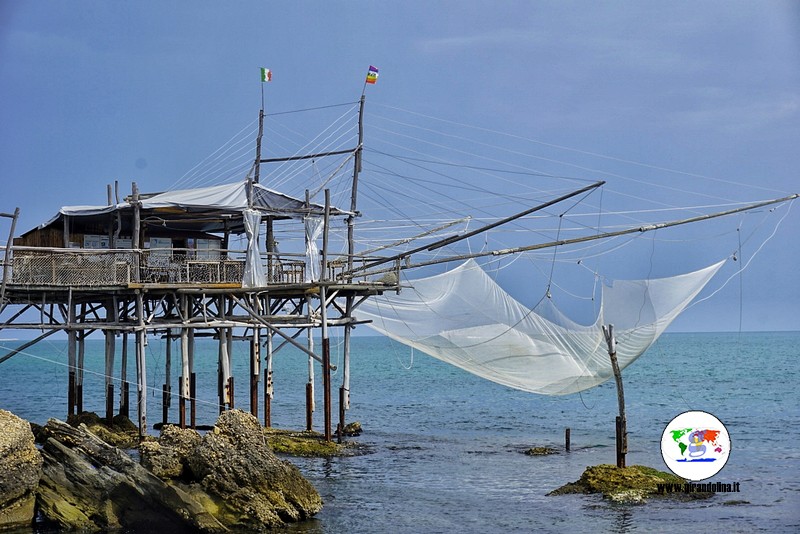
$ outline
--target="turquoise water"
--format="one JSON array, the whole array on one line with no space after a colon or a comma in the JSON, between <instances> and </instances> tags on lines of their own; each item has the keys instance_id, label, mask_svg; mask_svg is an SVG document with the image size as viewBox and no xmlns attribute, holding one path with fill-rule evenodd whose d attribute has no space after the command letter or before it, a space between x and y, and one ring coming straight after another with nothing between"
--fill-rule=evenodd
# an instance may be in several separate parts
<instances>
[{"instance_id":1,"label":"turquoise water","mask_svg":"<svg viewBox=\"0 0 800 534\"><path fill-rule=\"evenodd\" d=\"M487 382L381 337L354 337L349 421L361 421L365 431L358 440L368 452L364 455L330 459L292 459L323 495L325 507L313 520L290 528L290 532L523 532L546 531L595 532L643 532L688 529L735 532L800 532L800 413L797 390L800 385L800 333L796 333L668 334L623 373L628 414L629 464L642 464L666 470L659 449L661 434L671 418L689 409L711 412L725 423L732 442L730 458L722 471L706 482L740 483L741 493L718 494L710 500L687 502L670 500L652 501L645 505L612 505L595 496L546 497L546 493L569 481L577 480L587 465L614 462L614 419L617 408L613 381L579 395L544 398ZM66 342L44 342L0 365L0 407L42 424L50 416L63 418L66 411ZM304 402L307 361L296 349L284 349L275 356L274 427L303 428L305 424ZM216 346L211 340L198 341L198 423L211 424L216 416ZM103 340L89 340L86 351L85 408L103 414L102 375ZM149 339L147 368L148 384L159 388L148 396L150 424L161 419L160 386L164 378L164 340ZM247 409L247 346L236 345L234 369L239 407ZM564 428L571 428L572 452L537 458L522 454L528 447L545 445L563 449ZM317 409L314 427L319 430L322 422L321 381L317 370ZM339 339L332 339L333 363L342 357ZM177 419L177 405L174 401L170 418ZM342 376L334 374L335 392Z\"/></svg>"}]
</instances>

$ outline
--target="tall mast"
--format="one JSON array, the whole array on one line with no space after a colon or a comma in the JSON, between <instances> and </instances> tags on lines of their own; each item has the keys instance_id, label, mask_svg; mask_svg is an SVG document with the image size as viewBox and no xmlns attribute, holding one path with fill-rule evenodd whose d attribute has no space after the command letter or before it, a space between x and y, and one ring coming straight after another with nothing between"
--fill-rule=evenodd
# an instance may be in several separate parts
<instances>
[{"instance_id":1,"label":"tall mast","mask_svg":"<svg viewBox=\"0 0 800 534\"><path fill-rule=\"evenodd\" d=\"M256 153L254 175L254 183L259 183L260 175L261 151L261 147L263 132L263 128L264 110L262 105L259 114L259 126L257 140Z\"/></svg>"},{"instance_id":2,"label":"tall mast","mask_svg":"<svg viewBox=\"0 0 800 534\"><path fill-rule=\"evenodd\" d=\"M365 95L362 93L360 100L358 127L358 143L355 154L353 177L351 192L351 202L350 209L351 213L347 219L348 235L348 271L351 271L353 267L354 245L354 220L356 215L357 205L357 197L358 177L361 169L361 165L363 146L363 115L365 100Z\"/></svg>"}]
</instances>

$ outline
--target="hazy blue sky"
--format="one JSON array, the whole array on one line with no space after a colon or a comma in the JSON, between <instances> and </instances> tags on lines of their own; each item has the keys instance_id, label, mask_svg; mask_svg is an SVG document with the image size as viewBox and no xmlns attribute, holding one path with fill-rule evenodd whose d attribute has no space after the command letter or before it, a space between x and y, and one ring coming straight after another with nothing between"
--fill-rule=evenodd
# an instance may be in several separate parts
<instances>
[{"instance_id":1,"label":"hazy blue sky","mask_svg":"<svg viewBox=\"0 0 800 534\"><path fill-rule=\"evenodd\" d=\"M61 205L105 204L106 184L119 179L126 194L135 180L145 192L166 189L256 117L260 101L259 66L271 67L275 76L267 88L267 110L288 110L357 100L369 64L380 67L379 83L368 89L367 135L385 136L380 120L414 120L405 110L483 129L491 146L498 145L498 131L574 150L555 149L559 162L573 158L581 179L606 179L609 183L602 199L615 209L643 209L656 200L672 206L718 204L779 197L800 191L800 3L788 1L732 2L419 2L203 2L71 2L67 1L0 2L0 211L23 210L19 229L26 230L50 218ZM737 330L741 317L744 330L800 329L800 285L797 281L799 210L795 207L744 273L709 300L691 310L674 325L678 330ZM720 255L697 243L669 255L673 274L702 267L734 250L727 240ZM743 247L745 260L760 247L787 211L786 205L761 225ZM655 241L643 247L645 258L635 258L636 247L620 262L653 262ZM751 220L729 222L750 229ZM556 155L540 152L541 164ZM365 172L365 202L371 176ZM718 286L735 271L723 272Z\"/></svg>"}]
</instances>

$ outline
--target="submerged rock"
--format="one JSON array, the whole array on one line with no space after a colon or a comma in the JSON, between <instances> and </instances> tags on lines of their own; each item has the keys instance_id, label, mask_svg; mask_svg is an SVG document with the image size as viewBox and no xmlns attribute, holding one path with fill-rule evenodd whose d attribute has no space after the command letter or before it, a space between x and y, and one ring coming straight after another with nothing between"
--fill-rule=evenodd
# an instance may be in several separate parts
<instances>
[{"instance_id":1,"label":"submerged rock","mask_svg":"<svg viewBox=\"0 0 800 534\"><path fill-rule=\"evenodd\" d=\"M648 497L666 494L658 487L667 484L682 485L686 482L681 478L673 474L659 471L649 467L637 465L621 468L608 464L587 467L578 481L567 484L547 494L558 495L580 493L586 494L601 493L603 497L614 502L631 503L644 503ZM692 498L708 497L712 494L692 494ZM674 496L683 496L679 492Z\"/></svg>"},{"instance_id":2,"label":"submerged rock","mask_svg":"<svg viewBox=\"0 0 800 534\"><path fill-rule=\"evenodd\" d=\"M544 456L549 455L558 454L557 450L551 447L543 446L533 447L525 451L525 455L538 456Z\"/></svg>"},{"instance_id":3,"label":"submerged rock","mask_svg":"<svg viewBox=\"0 0 800 534\"><path fill-rule=\"evenodd\" d=\"M331 457L345 454L348 446L338 444L334 442L325 441L324 435L313 431L295 431L269 428L265 428L263 432L269 446L274 452L302 457Z\"/></svg>"},{"instance_id":4,"label":"submerged rock","mask_svg":"<svg viewBox=\"0 0 800 534\"><path fill-rule=\"evenodd\" d=\"M41 474L42 460L35 446L34 437L30 424L8 411L0 410L0 530L32 525L35 503L35 491Z\"/></svg>"}]
</instances>

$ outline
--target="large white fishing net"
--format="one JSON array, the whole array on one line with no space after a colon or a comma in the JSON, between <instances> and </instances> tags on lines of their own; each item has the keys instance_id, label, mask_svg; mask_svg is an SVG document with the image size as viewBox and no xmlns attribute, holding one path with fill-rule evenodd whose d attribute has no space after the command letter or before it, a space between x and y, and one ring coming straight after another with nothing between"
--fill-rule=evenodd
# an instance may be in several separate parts
<instances>
[{"instance_id":1,"label":"large white fishing net","mask_svg":"<svg viewBox=\"0 0 800 534\"><path fill-rule=\"evenodd\" d=\"M398 341L479 376L520 390L549 395L561 395L578 392L599 385L613 375L602 326L612 324L617 342L616 349L620 368L625 368L643 353L704 287L725 261L691 273L668 278L636 281L616 281L603 284L601 304L594 325L580 325L567 318L547 299L532 311L515 300L490 278L476 262L469 260L457 268L440 275L409 281L412 287L404 287L401 293L370 298L359 306L355 313L359 320L370 319L372 328Z\"/></svg>"}]
</instances>

